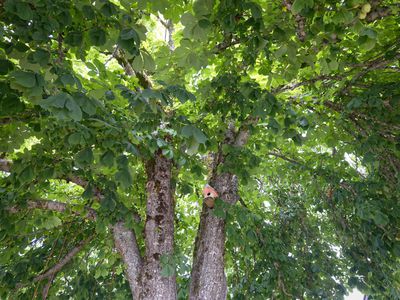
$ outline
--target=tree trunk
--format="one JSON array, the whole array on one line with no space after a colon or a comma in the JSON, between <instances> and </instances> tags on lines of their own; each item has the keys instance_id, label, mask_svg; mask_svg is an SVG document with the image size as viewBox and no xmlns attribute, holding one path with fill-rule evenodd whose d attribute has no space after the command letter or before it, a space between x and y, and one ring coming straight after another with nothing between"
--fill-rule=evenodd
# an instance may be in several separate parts
<instances>
[{"instance_id":1,"label":"tree trunk","mask_svg":"<svg viewBox=\"0 0 400 300\"><path fill-rule=\"evenodd\" d=\"M139 299L139 293L140 289L139 284L139 275L141 271L142 262L136 239L133 231L125 227L125 224L122 222L117 222L113 227L113 234L115 245L118 251L121 255L125 265L125 271L130 287L132 294L133 299Z\"/></svg>"},{"instance_id":2,"label":"tree trunk","mask_svg":"<svg viewBox=\"0 0 400 300\"><path fill-rule=\"evenodd\" d=\"M201 216L195 244L193 264L192 268L189 299L196 300L221 300L226 299L227 293L227 286L224 268L225 236L225 220L214 215L211 208L209 208L203 203ZM211 168L212 174L210 181L210 185L217 190L220 199L225 202L233 205L239 200L238 189L238 180L236 175L227 172L219 174L217 172L218 166L224 163L225 158L221 150L215 154ZM232 122L228 126L223 144L229 145L240 148L246 144L250 134L249 126L257 121L257 119L249 119L237 133Z\"/></svg>"},{"instance_id":3,"label":"tree trunk","mask_svg":"<svg viewBox=\"0 0 400 300\"><path fill-rule=\"evenodd\" d=\"M167 277L161 275L162 267L160 261L161 256L172 256L174 243L174 208L173 191L171 185L171 179L172 161L162 156L161 150L155 153L154 159L147 163L146 168L148 178L146 187L148 195L146 212L145 239L146 252L141 275L141 289L139 299L158 299L169 300L176 299L176 280L175 275Z\"/></svg>"},{"instance_id":4,"label":"tree trunk","mask_svg":"<svg viewBox=\"0 0 400 300\"><path fill-rule=\"evenodd\" d=\"M226 299L227 293L227 285L224 270L225 234L225 220L219 217L213 215L212 210L203 203L202 212L194 250L194 259L191 277L190 294L189 299L220 300ZM217 191L222 200L230 204L235 204L238 199L238 184L236 176L228 173L224 173L215 176L210 183Z\"/></svg>"}]
</instances>

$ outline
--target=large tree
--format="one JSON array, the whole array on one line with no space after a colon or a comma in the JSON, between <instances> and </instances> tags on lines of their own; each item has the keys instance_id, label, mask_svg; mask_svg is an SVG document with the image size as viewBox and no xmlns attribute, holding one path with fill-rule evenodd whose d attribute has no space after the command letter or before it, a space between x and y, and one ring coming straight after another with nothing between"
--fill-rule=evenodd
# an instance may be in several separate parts
<instances>
[{"instance_id":1,"label":"large tree","mask_svg":"<svg viewBox=\"0 0 400 300\"><path fill-rule=\"evenodd\" d=\"M354 287L376 298L400 299L400 62L400 6L396 0L346 1L300 0L291 1L253 0L140 1L114 0L2 0L0 8L0 297L12 299L128 299L340 299ZM207 183L219 193L212 208L204 201L201 190Z\"/></svg>"}]
</instances>

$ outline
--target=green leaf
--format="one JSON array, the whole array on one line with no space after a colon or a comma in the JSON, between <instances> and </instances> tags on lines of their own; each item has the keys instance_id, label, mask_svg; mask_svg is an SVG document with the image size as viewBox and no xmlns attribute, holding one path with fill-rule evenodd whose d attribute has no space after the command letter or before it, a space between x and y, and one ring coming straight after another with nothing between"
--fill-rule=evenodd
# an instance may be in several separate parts
<instances>
[{"instance_id":1,"label":"green leaf","mask_svg":"<svg viewBox=\"0 0 400 300\"><path fill-rule=\"evenodd\" d=\"M114 211L115 207L116 207L116 203L115 196L107 195L106 195L101 202L101 204L102 208L103 208L110 211Z\"/></svg>"},{"instance_id":2,"label":"green leaf","mask_svg":"<svg viewBox=\"0 0 400 300\"><path fill-rule=\"evenodd\" d=\"M188 155L193 155L197 153L198 152L199 144L193 137L189 139L188 143L188 147L186 151L187 151Z\"/></svg>"},{"instance_id":3,"label":"green leaf","mask_svg":"<svg viewBox=\"0 0 400 300\"><path fill-rule=\"evenodd\" d=\"M43 227L47 229L52 229L52 228L60 226L62 223L61 219L56 216L51 216L47 218L46 218L44 222L42 224Z\"/></svg>"},{"instance_id":4,"label":"green leaf","mask_svg":"<svg viewBox=\"0 0 400 300\"><path fill-rule=\"evenodd\" d=\"M187 101L195 101L196 99L194 95L186 90L185 88L177 85L170 85L172 86L168 86L167 91L169 93L173 96L177 98L181 103L185 103Z\"/></svg>"},{"instance_id":5,"label":"green leaf","mask_svg":"<svg viewBox=\"0 0 400 300\"><path fill-rule=\"evenodd\" d=\"M106 16L106 17L110 17L117 13L118 9L117 11L117 6L110 2L106 2L101 8L100 10L102 14Z\"/></svg>"},{"instance_id":6,"label":"green leaf","mask_svg":"<svg viewBox=\"0 0 400 300\"><path fill-rule=\"evenodd\" d=\"M52 107L59 108L64 108L67 101L68 100L73 98L68 94L66 93L62 93L57 95L51 96L49 97L40 101L39 104L44 108L48 109Z\"/></svg>"},{"instance_id":7,"label":"green leaf","mask_svg":"<svg viewBox=\"0 0 400 300\"><path fill-rule=\"evenodd\" d=\"M84 5L82 8L82 12L84 17L87 19L91 20L95 19L96 16L94 11L92 7L89 5Z\"/></svg>"},{"instance_id":8,"label":"green leaf","mask_svg":"<svg viewBox=\"0 0 400 300\"><path fill-rule=\"evenodd\" d=\"M169 149L164 149L163 148L162 153L167 159L172 159L174 155L173 150Z\"/></svg>"},{"instance_id":9,"label":"green leaf","mask_svg":"<svg viewBox=\"0 0 400 300\"><path fill-rule=\"evenodd\" d=\"M82 118L82 112L79 106L72 97L72 96L66 93L60 93L60 94L48 97L39 101L39 105L46 109L51 110L57 118L64 119L71 119L75 121L80 121Z\"/></svg>"},{"instance_id":10,"label":"green leaf","mask_svg":"<svg viewBox=\"0 0 400 300\"><path fill-rule=\"evenodd\" d=\"M10 116L17 113L24 111L25 107L25 104L20 99L17 95L10 92L7 92L4 97L0 97L0 116Z\"/></svg>"},{"instance_id":11,"label":"green leaf","mask_svg":"<svg viewBox=\"0 0 400 300\"><path fill-rule=\"evenodd\" d=\"M68 138L68 143L73 146L76 145L80 144L84 144L84 139L83 135L79 132L75 132L77 133L72 133Z\"/></svg>"},{"instance_id":12,"label":"green leaf","mask_svg":"<svg viewBox=\"0 0 400 300\"><path fill-rule=\"evenodd\" d=\"M144 63L143 59L141 55L139 55L135 57L131 65L132 65L132 68L136 71L142 71L144 68Z\"/></svg>"},{"instance_id":13,"label":"green leaf","mask_svg":"<svg viewBox=\"0 0 400 300\"><path fill-rule=\"evenodd\" d=\"M23 171L19 174L18 179L21 184L23 184L27 182L31 182L33 179L35 175L34 176L34 171L31 165L28 166L22 170Z\"/></svg>"},{"instance_id":14,"label":"green leaf","mask_svg":"<svg viewBox=\"0 0 400 300\"><path fill-rule=\"evenodd\" d=\"M294 129L288 129L288 131L287 129L283 135L284 138L292 138L296 136L298 134L296 130Z\"/></svg>"},{"instance_id":15,"label":"green leaf","mask_svg":"<svg viewBox=\"0 0 400 300\"><path fill-rule=\"evenodd\" d=\"M65 42L71 46L76 47L78 47L82 45L83 39L83 34L80 32L69 32L65 38Z\"/></svg>"},{"instance_id":16,"label":"green leaf","mask_svg":"<svg viewBox=\"0 0 400 300\"><path fill-rule=\"evenodd\" d=\"M133 180L131 175L128 169L126 168L121 168L115 175L115 180L120 184L122 188L126 190L130 188L132 185Z\"/></svg>"},{"instance_id":17,"label":"green leaf","mask_svg":"<svg viewBox=\"0 0 400 300\"><path fill-rule=\"evenodd\" d=\"M15 71L11 74L14 78L16 83L24 87L28 88L32 88L36 86L37 84L35 73L31 72L19 71Z\"/></svg>"},{"instance_id":18,"label":"green leaf","mask_svg":"<svg viewBox=\"0 0 400 300\"><path fill-rule=\"evenodd\" d=\"M215 1L213 0L195 0L193 4L193 10L196 16L206 16L211 14Z\"/></svg>"},{"instance_id":19,"label":"green leaf","mask_svg":"<svg viewBox=\"0 0 400 300\"><path fill-rule=\"evenodd\" d=\"M74 77L70 74L62 74L64 75L60 76L60 79L64 86L66 87L75 85L76 82Z\"/></svg>"},{"instance_id":20,"label":"green leaf","mask_svg":"<svg viewBox=\"0 0 400 300\"><path fill-rule=\"evenodd\" d=\"M309 8L313 7L314 3L314 1L312 0L295 0L292 5L291 9L294 14L299 14L303 9L308 7Z\"/></svg>"},{"instance_id":21,"label":"green leaf","mask_svg":"<svg viewBox=\"0 0 400 300\"><path fill-rule=\"evenodd\" d=\"M136 44L140 44L140 39L138 34L133 28L129 28L127 29L123 29L120 34L120 39L123 40L129 40L133 39L134 40Z\"/></svg>"},{"instance_id":22,"label":"green leaf","mask_svg":"<svg viewBox=\"0 0 400 300\"><path fill-rule=\"evenodd\" d=\"M75 156L75 163L77 166L82 168L86 166L91 164L93 161L93 153L91 149L89 148L85 148L77 153Z\"/></svg>"},{"instance_id":23,"label":"green leaf","mask_svg":"<svg viewBox=\"0 0 400 300\"><path fill-rule=\"evenodd\" d=\"M33 16L33 12L31 8L30 7L29 3L21 2L17 2L16 5L16 12L19 17L24 20L32 20Z\"/></svg>"},{"instance_id":24,"label":"green leaf","mask_svg":"<svg viewBox=\"0 0 400 300\"><path fill-rule=\"evenodd\" d=\"M96 46L101 46L105 44L106 40L106 32L102 29L98 27L96 27L89 30L89 39L91 43L92 44Z\"/></svg>"},{"instance_id":25,"label":"green leaf","mask_svg":"<svg viewBox=\"0 0 400 300\"><path fill-rule=\"evenodd\" d=\"M379 226L385 226L390 222L388 216L380 211L375 211L373 217L374 222Z\"/></svg>"},{"instance_id":26,"label":"green leaf","mask_svg":"<svg viewBox=\"0 0 400 300\"><path fill-rule=\"evenodd\" d=\"M181 133L184 137L189 138L193 136L194 138L199 144L202 143L204 144L207 140L207 138L201 130L191 125L187 125L183 127Z\"/></svg>"},{"instance_id":27,"label":"green leaf","mask_svg":"<svg viewBox=\"0 0 400 300\"><path fill-rule=\"evenodd\" d=\"M175 273L175 266L176 264L173 255L169 254L162 254L160 258L160 263L162 268L161 273L162 276L165 277L173 276Z\"/></svg>"},{"instance_id":28,"label":"green leaf","mask_svg":"<svg viewBox=\"0 0 400 300\"><path fill-rule=\"evenodd\" d=\"M67 115L72 119L76 121L80 121L82 118L82 112L80 108L73 99L70 99L66 101L65 106L68 110L69 111Z\"/></svg>"},{"instance_id":29,"label":"green leaf","mask_svg":"<svg viewBox=\"0 0 400 300\"><path fill-rule=\"evenodd\" d=\"M7 74L14 69L14 64L10 61L6 59L0 59L0 75L5 75Z\"/></svg>"},{"instance_id":30,"label":"green leaf","mask_svg":"<svg viewBox=\"0 0 400 300\"><path fill-rule=\"evenodd\" d=\"M212 211L212 214L217 217L222 219L226 219L227 215L225 209L224 210L225 205L223 204L225 204L221 199L217 198L215 201L215 205Z\"/></svg>"},{"instance_id":31,"label":"green leaf","mask_svg":"<svg viewBox=\"0 0 400 300\"><path fill-rule=\"evenodd\" d=\"M101 156L100 161L104 166L108 167L112 167L114 164L114 153L110 150L108 150Z\"/></svg>"},{"instance_id":32,"label":"green leaf","mask_svg":"<svg viewBox=\"0 0 400 300\"><path fill-rule=\"evenodd\" d=\"M150 71L150 72L154 72L156 68L155 62L152 56L145 51L142 51L141 53L143 60L143 65L144 69Z\"/></svg>"},{"instance_id":33,"label":"green leaf","mask_svg":"<svg viewBox=\"0 0 400 300\"><path fill-rule=\"evenodd\" d=\"M86 187L83 193L82 192L82 197L86 199L91 199L94 195L94 189L91 182L89 182Z\"/></svg>"}]
</instances>

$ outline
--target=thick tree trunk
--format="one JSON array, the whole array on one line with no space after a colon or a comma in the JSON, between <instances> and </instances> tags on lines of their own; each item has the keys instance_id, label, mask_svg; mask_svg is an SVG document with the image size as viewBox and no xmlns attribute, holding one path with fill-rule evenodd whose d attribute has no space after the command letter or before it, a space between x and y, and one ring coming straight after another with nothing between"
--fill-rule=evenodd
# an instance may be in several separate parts
<instances>
[{"instance_id":1,"label":"thick tree trunk","mask_svg":"<svg viewBox=\"0 0 400 300\"><path fill-rule=\"evenodd\" d=\"M171 178L172 162L163 156L160 150L155 155L155 159L151 161L146 165L148 179L146 188L148 193L145 230L145 240L146 250L141 277L141 289L139 299L158 299L169 300L176 299L176 280L175 276L164 277L161 274L162 267L160 261L161 256L166 255L173 255L174 237L174 208L173 191L171 185Z\"/></svg>"},{"instance_id":2,"label":"thick tree trunk","mask_svg":"<svg viewBox=\"0 0 400 300\"><path fill-rule=\"evenodd\" d=\"M190 294L189 299L219 300L226 299L227 291L226 277L224 270L225 234L225 220L213 215L212 210L203 204L201 217L195 245L193 266L191 276ZM236 176L228 173L223 173L215 177L210 183L218 192L221 199L226 202L234 205L238 199L238 184Z\"/></svg>"},{"instance_id":3,"label":"thick tree trunk","mask_svg":"<svg viewBox=\"0 0 400 300\"><path fill-rule=\"evenodd\" d=\"M211 208L209 208L203 203L199 227L197 234L194 252L194 257L191 275L190 292L189 299L196 300L221 300L226 299L227 293L227 286L224 268L225 236L225 220L214 215ZM212 187L216 189L221 200L232 205L236 203L239 199L238 190L238 181L235 174L225 173L217 174L216 171L219 165L224 163L224 157L221 151L215 155L212 170L213 174L209 182ZM224 144L230 145L236 147L243 147L249 137L249 128L245 127L237 132L231 122L226 133ZM255 120L249 120L250 125Z\"/></svg>"},{"instance_id":4,"label":"thick tree trunk","mask_svg":"<svg viewBox=\"0 0 400 300\"><path fill-rule=\"evenodd\" d=\"M142 266L142 262L136 239L134 234L132 230L125 227L125 224L122 222L117 222L113 227L113 234L115 245L118 251L121 255L125 265L125 271L130 287L132 294L133 299L139 299L139 293L140 289L139 282L139 275L141 271Z\"/></svg>"}]
</instances>

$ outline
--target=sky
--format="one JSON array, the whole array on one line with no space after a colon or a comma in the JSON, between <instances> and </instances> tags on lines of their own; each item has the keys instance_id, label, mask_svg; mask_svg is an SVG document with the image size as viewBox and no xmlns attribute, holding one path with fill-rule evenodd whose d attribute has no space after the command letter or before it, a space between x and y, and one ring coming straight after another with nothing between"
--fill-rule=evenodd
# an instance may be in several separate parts
<instances>
[{"instance_id":1,"label":"sky","mask_svg":"<svg viewBox=\"0 0 400 300\"><path fill-rule=\"evenodd\" d=\"M347 300L362 300L363 298L363 294L357 290L353 290L349 295L344 298Z\"/></svg>"}]
</instances>

